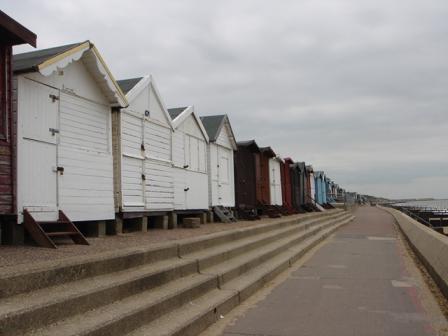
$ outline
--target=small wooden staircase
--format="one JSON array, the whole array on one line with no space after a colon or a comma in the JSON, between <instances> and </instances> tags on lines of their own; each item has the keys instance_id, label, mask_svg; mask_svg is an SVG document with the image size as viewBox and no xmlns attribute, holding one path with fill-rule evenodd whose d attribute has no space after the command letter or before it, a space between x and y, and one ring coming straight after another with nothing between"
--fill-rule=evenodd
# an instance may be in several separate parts
<instances>
[{"instance_id":1,"label":"small wooden staircase","mask_svg":"<svg viewBox=\"0 0 448 336\"><path fill-rule=\"evenodd\" d=\"M37 244L42 247L53 248L57 248L53 237L70 237L75 244L89 245L88 241L68 217L64 213L63 211L59 210L58 221L36 221L35 219L29 211L25 209L24 212L24 224L25 228Z\"/></svg>"},{"instance_id":2,"label":"small wooden staircase","mask_svg":"<svg viewBox=\"0 0 448 336\"><path fill-rule=\"evenodd\" d=\"M214 206L213 209L214 214L219 218L221 222L226 223L236 222L237 220L234 216L231 210L222 206Z\"/></svg>"}]
</instances>

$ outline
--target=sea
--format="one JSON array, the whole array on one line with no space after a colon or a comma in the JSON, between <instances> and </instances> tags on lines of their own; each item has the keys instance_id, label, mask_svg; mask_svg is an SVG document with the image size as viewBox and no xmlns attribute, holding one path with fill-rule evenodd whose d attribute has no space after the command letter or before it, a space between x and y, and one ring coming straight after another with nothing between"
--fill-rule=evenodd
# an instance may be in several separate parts
<instances>
[{"instance_id":1,"label":"sea","mask_svg":"<svg viewBox=\"0 0 448 336\"><path fill-rule=\"evenodd\" d=\"M448 211L448 199L439 199L435 200L428 200L416 201L412 201L401 203L396 204L396 205L403 206L414 207L427 208L437 210L443 210Z\"/></svg>"}]
</instances>

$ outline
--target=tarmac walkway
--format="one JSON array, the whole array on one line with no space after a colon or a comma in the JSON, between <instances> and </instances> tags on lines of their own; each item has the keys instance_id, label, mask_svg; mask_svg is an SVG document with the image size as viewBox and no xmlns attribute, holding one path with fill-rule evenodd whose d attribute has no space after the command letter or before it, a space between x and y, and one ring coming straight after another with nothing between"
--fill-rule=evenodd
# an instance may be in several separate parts
<instances>
[{"instance_id":1,"label":"tarmac walkway","mask_svg":"<svg viewBox=\"0 0 448 336\"><path fill-rule=\"evenodd\" d=\"M226 326L222 335L229 336L241 335L288 336L308 335L317 336L353 336L376 335L405 336L448 335L447 321L416 264L410 255L395 225L393 217L386 212L375 207L362 207L356 210L356 219L341 229L311 257L287 276L286 280L272 290L268 295Z\"/></svg>"}]
</instances>

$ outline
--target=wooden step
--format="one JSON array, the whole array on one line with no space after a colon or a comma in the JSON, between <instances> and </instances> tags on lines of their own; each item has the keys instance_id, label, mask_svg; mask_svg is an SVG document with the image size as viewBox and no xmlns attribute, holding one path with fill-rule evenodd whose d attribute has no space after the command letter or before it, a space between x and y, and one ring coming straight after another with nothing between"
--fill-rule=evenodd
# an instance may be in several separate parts
<instances>
[{"instance_id":1,"label":"wooden step","mask_svg":"<svg viewBox=\"0 0 448 336\"><path fill-rule=\"evenodd\" d=\"M49 237L64 236L69 236L75 244L89 245L89 244L83 235L64 213L59 209L59 217L57 221L44 221L38 222L26 208L23 212L24 216L24 226L36 243L42 247L53 248L57 248L56 243ZM57 226L64 226L66 231L47 231L48 227Z\"/></svg>"}]
</instances>

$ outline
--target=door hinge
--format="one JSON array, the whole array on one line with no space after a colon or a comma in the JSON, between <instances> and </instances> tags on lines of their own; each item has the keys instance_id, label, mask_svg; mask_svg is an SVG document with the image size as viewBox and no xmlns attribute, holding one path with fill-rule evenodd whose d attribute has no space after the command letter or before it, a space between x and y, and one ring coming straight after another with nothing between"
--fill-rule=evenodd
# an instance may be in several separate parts
<instances>
[{"instance_id":1,"label":"door hinge","mask_svg":"<svg viewBox=\"0 0 448 336\"><path fill-rule=\"evenodd\" d=\"M49 94L49 96L52 100L53 104L56 100L59 100L59 97L58 96L53 94Z\"/></svg>"},{"instance_id":2,"label":"door hinge","mask_svg":"<svg viewBox=\"0 0 448 336\"><path fill-rule=\"evenodd\" d=\"M49 128L49 130L52 134L53 137L57 132L59 134L60 133L59 129L51 128Z\"/></svg>"}]
</instances>

